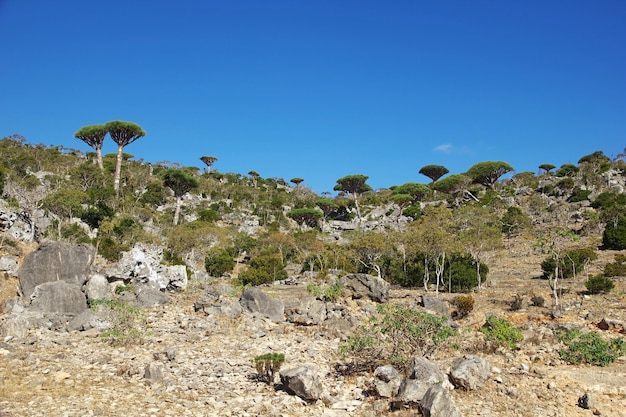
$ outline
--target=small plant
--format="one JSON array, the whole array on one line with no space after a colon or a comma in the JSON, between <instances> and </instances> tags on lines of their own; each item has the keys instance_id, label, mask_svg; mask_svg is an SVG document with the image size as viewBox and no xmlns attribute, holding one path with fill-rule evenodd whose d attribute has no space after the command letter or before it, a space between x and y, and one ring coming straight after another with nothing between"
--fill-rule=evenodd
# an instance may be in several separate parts
<instances>
[{"instance_id":1,"label":"small plant","mask_svg":"<svg viewBox=\"0 0 626 417\"><path fill-rule=\"evenodd\" d=\"M480 330L485 336L487 342L491 344L494 350L500 347L506 347L512 349L517 347L517 344L523 340L521 329L513 327L509 321L503 318L498 318L495 316L491 315L487 317L486 322L480 329Z\"/></svg>"},{"instance_id":2,"label":"small plant","mask_svg":"<svg viewBox=\"0 0 626 417\"><path fill-rule=\"evenodd\" d=\"M321 288L317 285L310 283L306 285L306 289L307 293L308 293L315 297L321 297L324 293Z\"/></svg>"},{"instance_id":3,"label":"small plant","mask_svg":"<svg viewBox=\"0 0 626 417\"><path fill-rule=\"evenodd\" d=\"M330 301L335 302L341 297L342 293L342 289L340 285L341 284L336 283L324 289L324 295L326 299Z\"/></svg>"},{"instance_id":4,"label":"small plant","mask_svg":"<svg viewBox=\"0 0 626 417\"><path fill-rule=\"evenodd\" d=\"M531 294L531 304L536 307L543 307L545 304L545 300L544 298L540 296L535 294Z\"/></svg>"},{"instance_id":5,"label":"small plant","mask_svg":"<svg viewBox=\"0 0 626 417\"><path fill-rule=\"evenodd\" d=\"M457 313L459 317L466 317L473 310L475 302L474 298L470 295L459 295L453 299L453 304L457 309Z\"/></svg>"},{"instance_id":6,"label":"small plant","mask_svg":"<svg viewBox=\"0 0 626 417\"><path fill-rule=\"evenodd\" d=\"M285 358L285 354L271 353L260 355L254 358L253 361L255 368L256 368L259 379L264 381L271 386L274 382L276 371L277 373L284 362Z\"/></svg>"},{"instance_id":7,"label":"small plant","mask_svg":"<svg viewBox=\"0 0 626 417\"><path fill-rule=\"evenodd\" d=\"M107 318L111 326L101 334L102 338L112 345L115 346L137 344L141 344L145 335L144 329L146 325L145 314L139 309L121 301L96 299L97 300L90 300L89 304L92 309L106 309L107 314Z\"/></svg>"},{"instance_id":8,"label":"small plant","mask_svg":"<svg viewBox=\"0 0 626 417\"><path fill-rule=\"evenodd\" d=\"M615 286L613 281L602 274L598 274L589 278L585 283L585 285L590 294L606 293L612 290Z\"/></svg>"},{"instance_id":9,"label":"small plant","mask_svg":"<svg viewBox=\"0 0 626 417\"><path fill-rule=\"evenodd\" d=\"M518 294L515 294L513 300L510 305L510 310L513 311L519 311L523 306L523 297Z\"/></svg>"},{"instance_id":10,"label":"small plant","mask_svg":"<svg viewBox=\"0 0 626 417\"><path fill-rule=\"evenodd\" d=\"M127 292L134 293L135 289L134 285L130 284L126 285L122 284L115 286L115 294L118 295L122 294L123 292Z\"/></svg>"},{"instance_id":11,"label":"small plant","mask_svg":"<svg viewBox=\"0 0 626 417\"><path fill-rule=\"evenodd\" d=\"M618 338L607 340L604 339L594 332L582 333L578 330L571 330L558 333L559 341L567 345L566 349L559 350L559 355L566 361L572 364L583 363L600 366L606 366L613 362L618 358L626 353L626 344L622 338Z\"/></svg>"}]
</instances>

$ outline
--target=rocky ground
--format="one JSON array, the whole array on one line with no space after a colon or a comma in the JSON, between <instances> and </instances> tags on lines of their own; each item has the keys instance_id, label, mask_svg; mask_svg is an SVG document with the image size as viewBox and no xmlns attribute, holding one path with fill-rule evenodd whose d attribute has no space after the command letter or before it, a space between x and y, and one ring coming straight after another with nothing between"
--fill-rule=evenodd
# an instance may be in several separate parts
<instances>
[{"instance_id":1,"label":"rocky ground","mask_svg":"<svg viewBox=\"0 0 626 417\"><path fill-rule=\"evenodd\" d=\"M146 311L147 327L143 343L124 346L111 346L94 330L66 333L43 330L31 331L25 340L6 339L0 342L0 410L3 417L74 416L394 416L420 415L417 410L389 410L389 400L371 395L371 375L338 376L334 366L341 359L338 349L342 330L324 326L298 326L288 322L276 323L248 312L235 319L193 311L193 303L202 297L205 285L193 283L188 289L173 296L173 303ZM561 302L567 307L560 318L552 318L550 307L526 306L518 311L509 311L514 294L528 297L531 292L551 301L546 281L539 280L541 255L535 253L530 245L521 241L493 257L489 284L480 292L473 294L476 300L475 309L468 317L458 321L460 330L454 341L455 346L440 350L433 359L446 372L453 360L469 353L486 358L491 366L491 375L484 387L470 391L455 390L450 393L463 416L626 416L626 356L606 367L568 365L560 359L553 329L560 326L586 328L598 331L596 324L603 318L626 322L626 284L622 278L611 294L584 297L582 279L569 283ZM270 352L285 353L285 368L310 362L319 371L324 391L321 399L310 404L282 389L259 381L251 361L255 356ZM490 352L481 351L482 334L478 331L488 313L496 313L523 328L525 339L517 350ZM391 302L415 304L424 290L393 289ZM279 296L297 297L305 294L304 285L285 288L265 288L266 292ZM13 295L17 279L0 278L3 297ZM346 306L358 317L370 302L346 300ZM589 409L578 407L578 399L587 392L592 401ZM602 332L613 337L620 335L617 330ZM615 253L602 253L610 261ZM441 293L440 298L450 300L452 296Z\"/></svg>"}]
</instances>

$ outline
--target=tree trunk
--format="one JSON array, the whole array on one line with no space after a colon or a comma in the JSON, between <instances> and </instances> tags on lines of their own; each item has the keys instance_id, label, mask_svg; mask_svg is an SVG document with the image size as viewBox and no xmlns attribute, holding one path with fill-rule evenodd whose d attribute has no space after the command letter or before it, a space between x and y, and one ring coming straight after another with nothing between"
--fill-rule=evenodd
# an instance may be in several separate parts
<instances>
[{"instance_id":1,"label":"tree trunk","mask_svg":"<svg viewBox=\"0 0 626 417\"><path fill-rule=\"evenodd\" d=\"M123 145L118 145L117 159L116 163L116 167L114 179L114 191L119 192L120 185L121 167L123 155Z\"/></svg>"},{"instance_id":2,"label":"tree trunk","mask_svg":"<svg viewBox=\"0 0 626 417\"><path fill-rule=\"evenodd\" d=\"M101 148L97 148L96 151L96 155L97 163L101 171L103 171L104 170L103 165L102 153L102 149Z\"/></svg>"},{"instance_id":3,"label":"tree trunk","mask_svg":"<svg viewBox=\"0 0 626 417\"><path fill-rule=\"evenodd\" d=\"M175 226L178 224L182 202L182 197L177 197L176 200L176 206L174 215L173 224Z\"/></svg>"}]
</instances>

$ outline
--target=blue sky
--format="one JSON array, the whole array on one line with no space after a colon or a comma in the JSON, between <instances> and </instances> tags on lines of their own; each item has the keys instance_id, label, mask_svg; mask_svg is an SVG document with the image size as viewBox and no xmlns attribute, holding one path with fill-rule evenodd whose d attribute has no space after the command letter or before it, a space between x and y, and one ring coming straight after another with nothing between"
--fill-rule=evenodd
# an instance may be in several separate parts
<instances>
[{"instance_id":1,"label":"blue sky","mask_svg":"<svg viewBox=\"0 0 626 417\"><path fill-rule=\"evenodd\" d=\"M483 0L411 1L329 0L253 0L203 1L117 0L99 1L0 0L0 137L19 132L30 142L92 150L72 135L81 126L118 119L137 122L148 134L125 149L137 158L150 162L167 161L204 168L200 155L217 156L214 168L222 172L257 172L263 177L300 178L316 192L331 191L340 176L366 174L373 189L410 182L430 182L417 171L426 164L439 164L458 174L480 161L504 160L518 171L535 171L541 163L576 163L580 157L600 149L612 158L626 148L626 3L622 0ZM103 152L115 152L115 145L108 137Z\"/></svg>"}]
</instances>

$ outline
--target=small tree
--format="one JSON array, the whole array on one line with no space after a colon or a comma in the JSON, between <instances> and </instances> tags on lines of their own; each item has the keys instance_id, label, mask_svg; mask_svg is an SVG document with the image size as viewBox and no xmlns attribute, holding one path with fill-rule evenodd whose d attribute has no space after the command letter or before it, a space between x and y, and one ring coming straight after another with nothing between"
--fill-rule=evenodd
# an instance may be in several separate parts
<instances>
[{"instance_id":1,"label":"small tree","mask_svg":"<svg viewBox=\"0 0 626 417\"><path fill-rule=\"evenodd\" d=\"M174 193L176 200L176 206L173 223L174 225L178 224L179 217L182 204L182 197L191 190L199 186L199 181L181 169L169 168L163 175L164 185L170 188Z\"/></svg>"},{"instance_id":2,"label":"small tree","mask_svg":"<svg viewBox=\"0 0 626 417\"><path fill-rule=\"evenodd\" d=\"M432 183L436 182L443 176L449 173L449 171L446 167L439 165L426 165L419 170L419 173L426 176L431 179Z\"/></svg>"},{"instance_id":3,"label":"small tree","mask_svg":"<svg viewBox=\"0 0 626 417\"><path fill-rule=\"evenodd\" d=\"M332 199L326 198L320 198L315 201L315 205L322 211L323 215L323 226L325 226L327 217L339 208L338 204L335 203Z\"/></svg>"},{"instance_id":4,"label":"small tree","mask_svg":"<svg viewBox=\"0 0 626 417\"><path fill-rule=\"evenodd\" d=\"M302 183L304 180L303 178L295 177L297 178L293 178L289 181L294 184L297 188L301 182Z\"/></svg>"},{"instance_id":5,"label":"small tree","mask_svg":"<svg viewBox=\"0 0 626 417\"><path fill-rule=\"evenodd\" d=\"M499 161L487 161L485 162L481 162L476 164L469 169L466 174L476 183L483 185L493 190L494 185L501 176L513 170L512 166L505 162Z\"/></svg>"},{"instance_id":6,"label":"small tree","mask_svg":"<svg viewBox=\"0 0 626 417\"><path fill-rule=\"evenodd\" d=\"M118 146L114 183L114 188L117 193L119 191L120 185L121 166L123 157L123 151L124 147L132 143L138 139L146 135L145 131L137 124L130 122L116 120L116 121L107 122L105 126L112 139Z\"/></svg>"},{"instance_id":7,"label":"small tree","mask_svg":"<svg viewBox=\"0 0 626 417\"><path fill-rule=\"evenodd\" d=\"M362 218L358 202L358 196L362 193L373 190L366 182L369 177L364 175L358 174L354 175L349 175L341 178L337 180L337 183L334 188L335 191L342 191L351 194L354 200L358 218L360 223L361 220L362 222Z\"/></svg>"},{"instance_id":8,"label":"small tree","mask_svg":"<svg viewBox=\"0 0 626 417\"><path fill-rule=\"evenodd\" d=\"M544 171L544 173L548 173L552 170L556 168L556 166L552 164L543 164L539 166L539 169Z\"/></svg>"},{"instance_id":9,"label":"small tree","mask_svg":"<svg viewBox=\"0 0 626 417\"><path fill-rule=\"evenodd\" d=\"M200 159L202 162L206 164L207 168L207 173L210 173L212 165L218 160L218 158L214 156L204 156L200 157Z\"/></svg>"},{"instance_id":10,"label":"small tree","mask_svg":"<svg viewBox=\"0 0 626 417\"><path fill-rule=\"evenodd\" d=\"M299 225L301 229L306 225L310 227L314 227L318 219L322 217L322 212L316 209L310 208L295 208L287 213L287 216L295 220Z\"/></svg>"},{"instance_id":11,"label":"small tree","mask_svg":"<svg viewBox=\"0 0 626 417\"><path fill-rule=\"evenodd\" d=\"M107 132L107 127L103 124L96 124L83 127L74 133L74 137L84 142L96 151L96 159L100 170L103 170L102 151L103 142Z\"/></svg>"}]
</instances>

